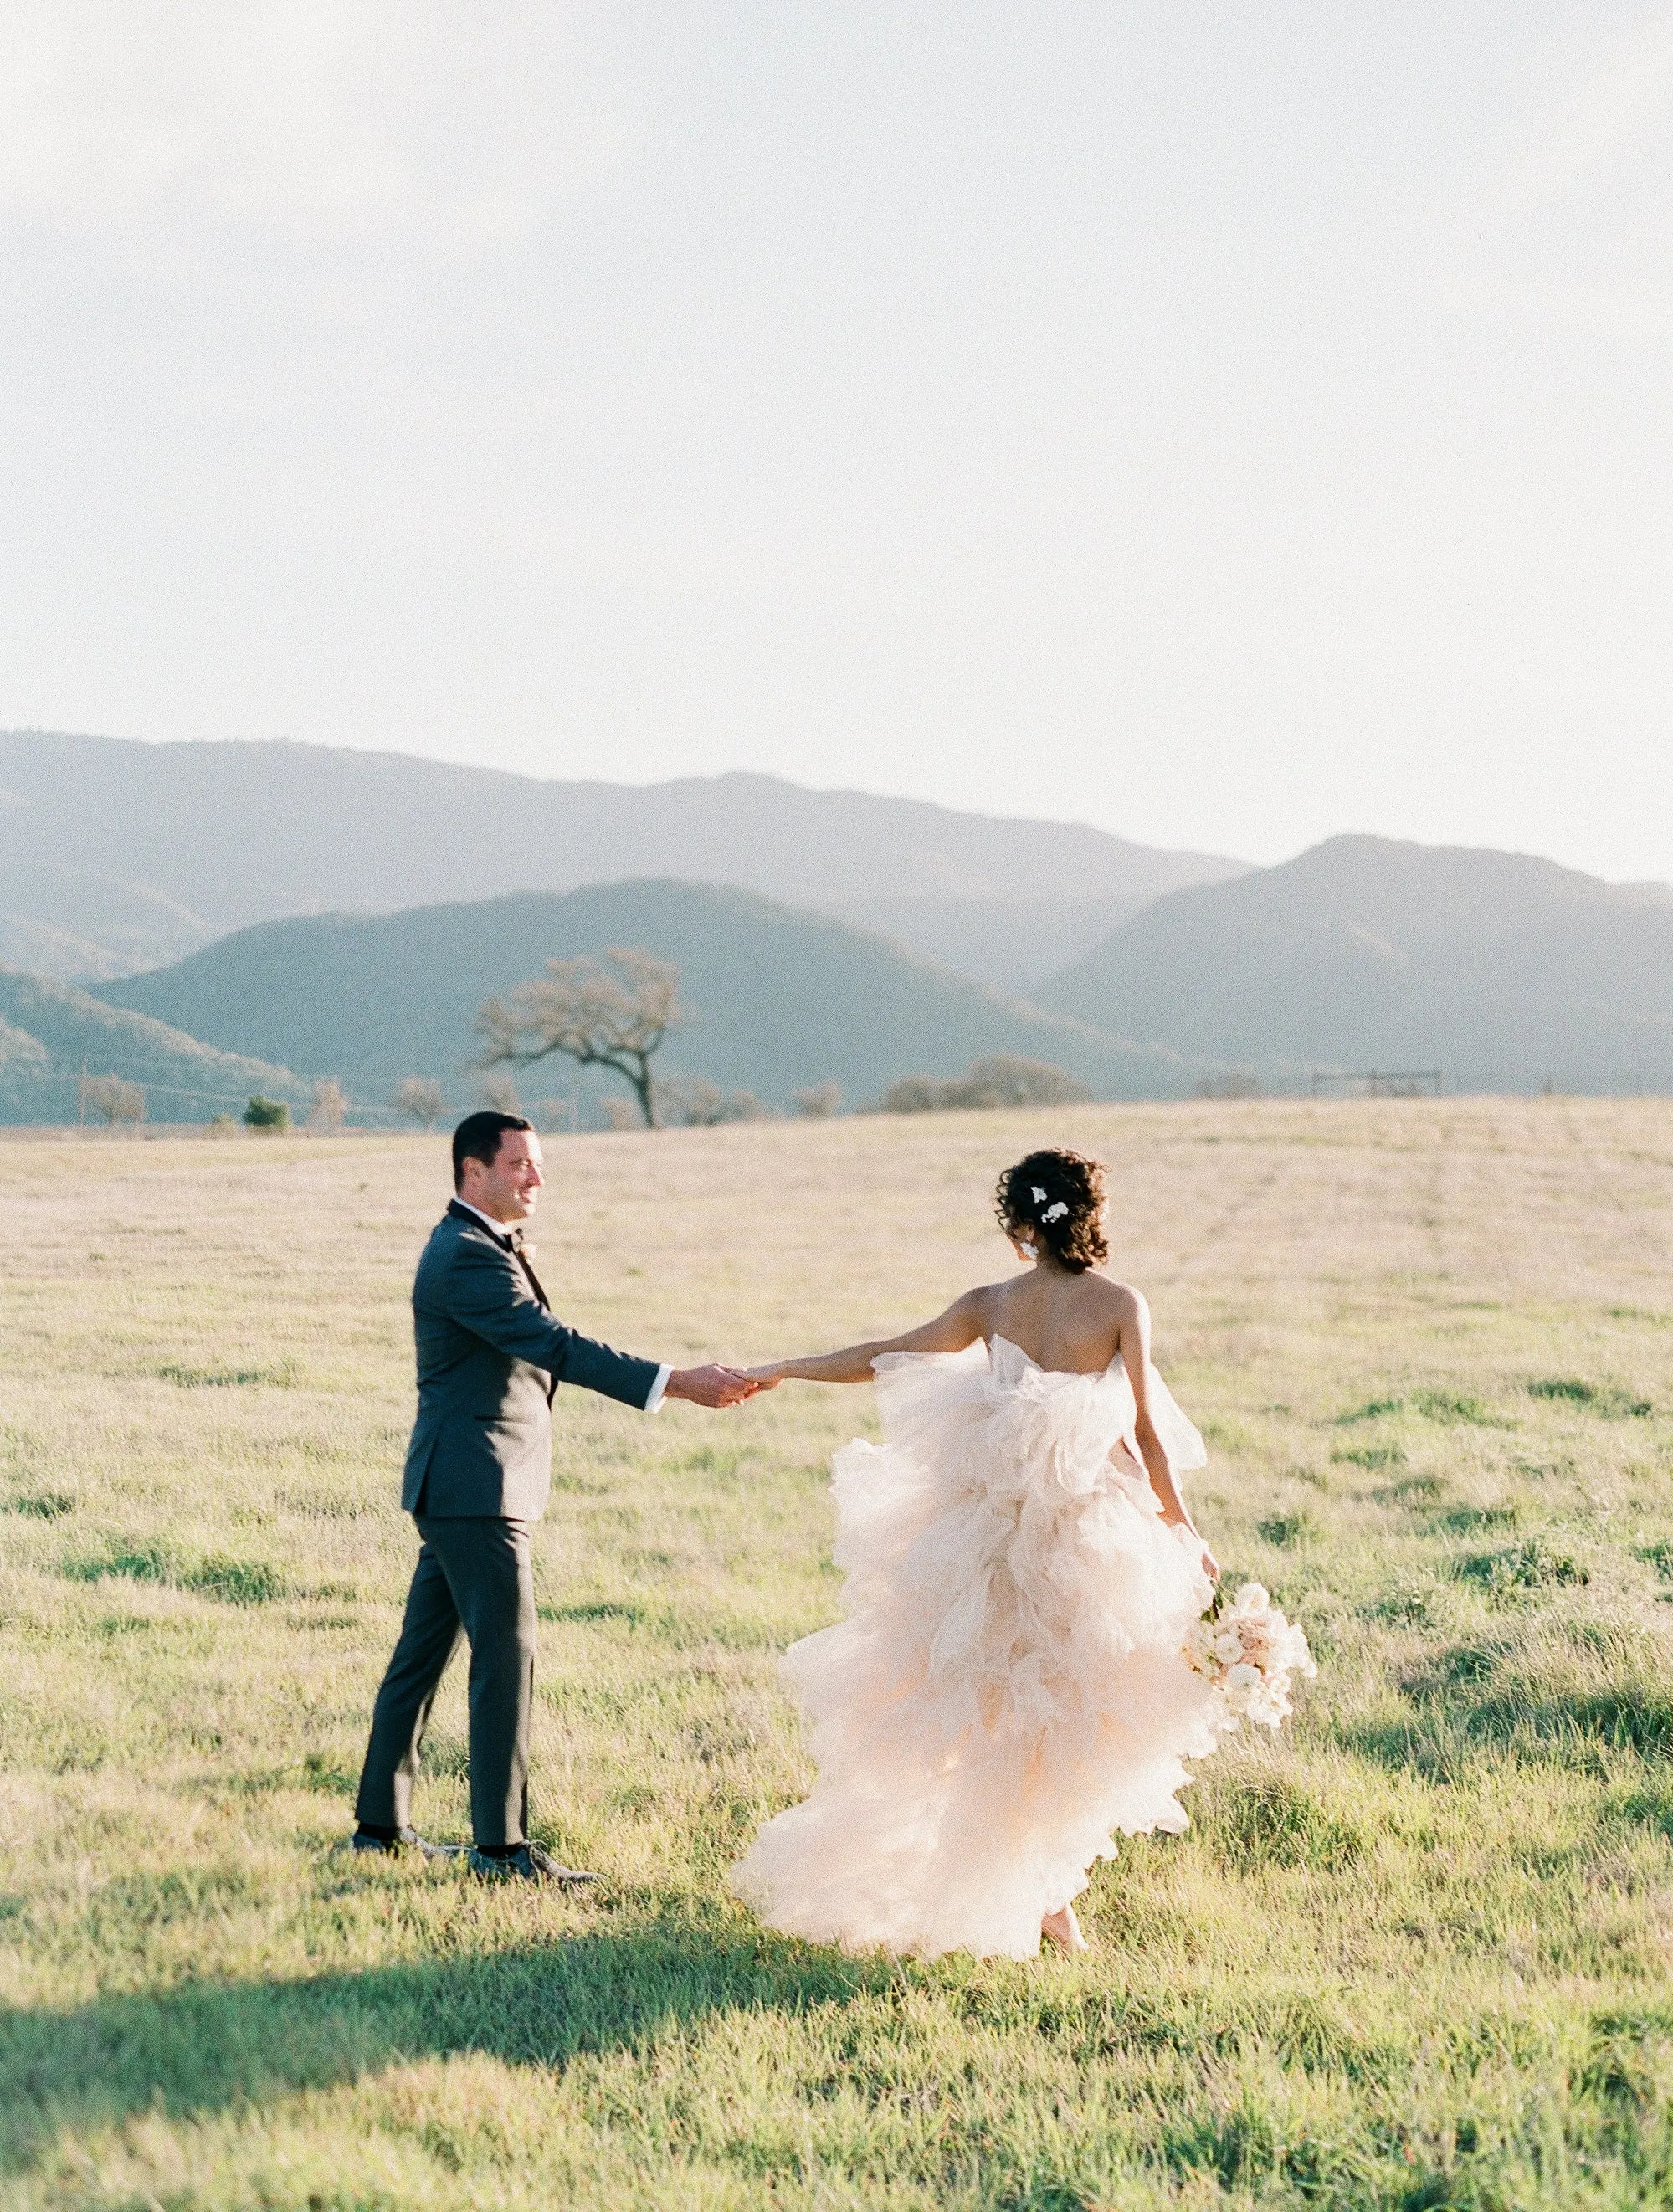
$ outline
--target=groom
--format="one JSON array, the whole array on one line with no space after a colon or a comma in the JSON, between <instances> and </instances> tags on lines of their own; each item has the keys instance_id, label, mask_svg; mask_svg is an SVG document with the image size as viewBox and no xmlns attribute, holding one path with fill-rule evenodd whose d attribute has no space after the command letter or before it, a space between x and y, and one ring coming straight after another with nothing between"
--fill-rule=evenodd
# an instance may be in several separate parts
<instances>
[{"instance_id":1,"label":"groom","mask_svg":"<svg viewBox=\"0 0 1673 2212\"><path fill-rule=\"evenodd\" d=\"M735 1406L759 1387L736 1369L715 1364L682 1370L623 1354L567 1327L551 1314L519 1225L533 1212L544 1180L541 1145L529 1121L500 1111L469 1115L453 1134L454 1199L430 1236L412 1291L420 1401L403 1476L402 1508L414 1516L422 1544L399 1638L378 1695L356 1804L356 1851L394 1852L409 1844L435 1855L409 1823L423 1737L440 1680L462 1636L470 1643L469 1740L473 1872L488 1878L584 1882L593 1876L558 1865L526 1838L528 1735L536 1642L529 1525L544 1513L550 1487L552 1396L565 1381L653 1413L668 1396L713 1407Z\"/></svg>"}]
</instances>

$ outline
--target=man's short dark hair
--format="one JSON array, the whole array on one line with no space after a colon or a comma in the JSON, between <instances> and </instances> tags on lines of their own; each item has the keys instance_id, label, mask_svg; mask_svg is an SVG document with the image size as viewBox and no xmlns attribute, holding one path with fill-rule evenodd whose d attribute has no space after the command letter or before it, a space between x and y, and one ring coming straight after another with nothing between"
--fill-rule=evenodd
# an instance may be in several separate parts
<instances>
[{"instance_id":1,"label":"man's short dark hair","mask_svg":"<svg viewBox=\"0 0 1673 2212\"><path fill-rule=\"evenodd\" d=\"M468 1115L456 1127L451 1142L455 1191L462 1188L464 1163L471 1158L491 1168L498 1155L505 1133L513 1131L533 1131L534 1124L527 1118L496 1109L485 1109Z\"/></svg>"}]
</instances>

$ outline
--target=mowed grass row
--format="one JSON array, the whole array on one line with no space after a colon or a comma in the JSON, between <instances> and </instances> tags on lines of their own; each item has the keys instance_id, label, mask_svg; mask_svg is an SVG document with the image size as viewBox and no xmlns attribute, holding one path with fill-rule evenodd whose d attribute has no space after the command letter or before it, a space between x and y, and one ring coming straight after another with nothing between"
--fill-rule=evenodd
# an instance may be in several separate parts
<instances>
[{"instance_id":1,"label":"mowed grass row","mask_svg":"<svg viewBox=\"0 0 1673 2212\"><path fill-rule=\"evenodd\" d=\"M1673 1110L1654 1101L1202 1104L776 1126L554 1141L538 1265L570 1316L630 1349L765 1357L915 1320L1008 1263L988 1201L996 1172L1034 1141L1077 1142L1111 1164L1115 1265L1151 1296L1159 1364L1211 1442L1195 1503L1231 1574L1264 1579L1311 1633L1322 1669L1283 1741L1239 1741L1203 1771L1186 1837L1134 1841L1093 1880L1089 1962L856 1960L764 1935L725 1894L725 1866L809 1775L774 1668L782 1645L833 1615L826 1466L831 1447L873 1423L869 1393L791 1387L728 1417L672 1406L654 1421L563 1393L553 1506L537 1544L543 1647L534 1745L537 1833L608 1879L584 1897L489 1893L448 1871L357 1864L342 1850L366 1722L416 1548L395 1498L412 1396L406 1297L415 1252L447 1195L443 1143L424 1139L2 1145L0 1566L0 2196L20 2207L700 2207L1628 2206L1673 2199ZM432 1834L466 1833L462 1667L439 1707L419 1814Z\"/></svg>"}]
</instances>

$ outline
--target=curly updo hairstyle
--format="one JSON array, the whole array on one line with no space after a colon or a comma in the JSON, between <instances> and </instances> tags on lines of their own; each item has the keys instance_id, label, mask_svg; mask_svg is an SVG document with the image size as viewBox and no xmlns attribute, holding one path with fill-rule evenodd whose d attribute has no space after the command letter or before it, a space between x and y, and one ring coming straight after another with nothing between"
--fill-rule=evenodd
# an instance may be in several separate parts
<instances>
[{"instance_id":1,"label":"curly updo hairstyle","mask_svg":"<svg viewBox=\"0 0 1673 2212\"><path fill-rule=\"evenodd\" d=\"M1106 1188L1104 1164L1069 1150L1045 1149L1031 1152L1001 1175L995 1192L998 1223L1008 1236L1018 1237L1043 1249L1070 1272L1084 1272L1109 1257L1102 1221Z\"/></svg>"}]
</instances>

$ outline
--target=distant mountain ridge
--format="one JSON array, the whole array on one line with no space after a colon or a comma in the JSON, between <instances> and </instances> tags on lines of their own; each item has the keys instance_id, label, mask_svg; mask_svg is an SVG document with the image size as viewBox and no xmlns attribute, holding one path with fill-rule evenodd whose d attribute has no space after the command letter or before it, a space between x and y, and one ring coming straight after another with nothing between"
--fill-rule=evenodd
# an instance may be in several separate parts
<instances>
[{"instance_id":1,"label":"distant mountain ridge","mask_svg":"<svg viewBox=\"0 0 1673 2212\"><path fill-rule=\"evenodd\" d=\"M658 1065L662 1073L697 1073L782 1109L799 1090L836 1080L851 1106L873 1101L892 1080L912 1073L950 1077L982 1055L1008 1051L1062 1065L1101 1097L1170 1097L1189 1089L1192 1070L1170 1050L1135 1050L1073 1018L1041 1012L919 959L890 941L836 920L736 890L655 879L415 908L385 916L321 915L254 925L161 970L100 987L106 1002L155 1015L223 1048L281 1061L306 1077L338 1076L360 1103L380 1105L406 1074L436 1078L456 1109L474 1103L480 1078L465 1065L479 1047L473 1021L484 998L544 973L547 960L634 945L676 962L694 1022L673 1036ZM574 1063L557 1057L518 1076L526 1097L561 1095L579 1081ZM589 1076L581 1088L596 1096L600 1080Z\"/></svg>"},{"instance_id":2,"label":"distant mountain ridge","mask_svg":"<svg viewBox=\"0 0 1673 2212\"><path fill-rule=\"evenodd\" d=\"M537 780L415 759L275 743L159 746L16 732L0 736L0 963L59 978L81 975L109 1003L156 1012L187 1036L307 1073L380 1085L400 1073L436 1074L457 1092L475 1000L423 1013L413 975L395 960L387 1006L370 981L352 1022L336 1007L328 956L389 963L357 923L392 913L480 996L535 972L553 952L642 941L697 971L709 1030L674 1045L669 1063L781 1103L792 1089L834 1079L857 1101L904 1073L954 1074L965 1059L1009 1049L1060 1061L1104 1096L1177 1096L1197 1073L1249 1067L1268 1089L1304 1088L1311 1073L1433 1066L1457 1090L1673 1091L1673 888L1608 883L1530 855L1342 836L1273 869L1135 846L1082 825L1009 820L742 775L636 787ZM508 899L519 964L502 974L462 915ZM273 966L295 955L310 980L299 997ZM288 916L321 927L269 939L259 933ZM745 975L761 963L774 982L751 1001Z\"/></svg>"},{"instance_id":3,"label":"distant mountain ridge","mask_svg":"<svg viewBox=\"0 0 1673 2212\"><path fill-rule=\"evenodd\" d=\"M29 732L0 732L0 952L30 945L52 972L100 976L162 964L233 928L289 915L345 909L371 912L639 878L726 884L855 919L983 980L1017 988L1062 963L1147 902L1180 885L1237 875L1244 862L1135 844L1086 825L995 817L855 792L811 790L770 775L737 774L638 787L596 780L548 781L417 758L274 741L161 744Z\"/></svg>"},{"instance_id":4,"label":"distant mountain ridge","mask_svg":"<svg viewBox=\"0 0 1673 2212\"><path fill-rule=\"evenodd\" d=\"M1259 1071L1274 1087L1293 1087L1311 1071L1439 1066L1452 1089L1497 1091L1673 1091L1673 886L1609 884L1536 856L1348 836L1331 839L1287 863L1231 882L1180 890L1160 899L1038 989L1037 1003L1140 1041Z\"/></svg>"}]
</instances>

